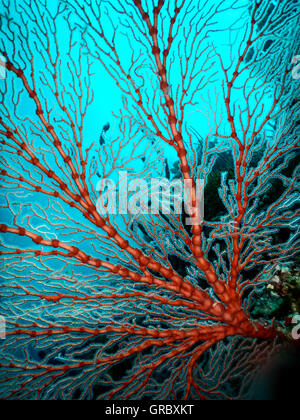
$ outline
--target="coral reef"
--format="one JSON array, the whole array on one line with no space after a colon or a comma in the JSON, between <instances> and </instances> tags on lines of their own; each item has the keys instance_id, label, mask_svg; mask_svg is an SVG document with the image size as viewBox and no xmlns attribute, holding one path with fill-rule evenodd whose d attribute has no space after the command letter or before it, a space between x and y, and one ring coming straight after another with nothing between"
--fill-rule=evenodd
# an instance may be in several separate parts
<instances>
[{"instance_id":1,"label":"coral reef","mask_svg":"<svg viewBox=\"0 0 300 420\"><path fill-rule=\"evenodd\" d=\"M253 381L259 371L286 338L281 324L277 325L274 318L298 308L298 273L279 271L299 255L299 165L295 163L300 146L297 120L299 83L292 76L293 60L299 41L294 30L299 24L299 5L292 0L275 1L270 10L269 0L240 1L148 0L69 0L56 2L44 0L1 0L0 64L6 71L6 79L0 80L1 246L0 314L6 323L6 338L0 342L0 399L245 399L251 396ZM99 96L104 109L109 98L115 99L114 111L108 126L106 116L101 134L93 123L99 128ZM168 180L178 178L185 206L167 202L168 192L176 190ZM119 90L120 103L110 91L106 96L103 71ZM279 310L262 293L270 293L278 301L282 299ZM267 311L262 310L258 299L268 300ZM201 211L205 194L206 215Z\"/></svg>"}]
</instances>

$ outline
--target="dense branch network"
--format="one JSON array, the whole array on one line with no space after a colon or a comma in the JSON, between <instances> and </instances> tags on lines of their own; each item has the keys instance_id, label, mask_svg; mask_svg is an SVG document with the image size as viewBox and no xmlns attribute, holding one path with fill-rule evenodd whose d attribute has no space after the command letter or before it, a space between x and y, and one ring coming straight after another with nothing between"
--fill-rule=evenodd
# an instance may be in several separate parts
<instances>
[{"instance_id":1,"label":"dense branch network","mask_svg":"<svg viewBox=\"0 0 300 420\"><path fill-rule=\"evenodd\" d=\"M1 81L1 169L3 221L0 226L3 263L1 291L8 332L0 362L0 392L2 397L69 398L139 398L145 396L181 398L225 398L231 378L242 375L239 397L248 392L254 366L268 355L269 343L258 344L256 340L274 340L278 333L272 324L251 320L249 299L272 275L275 265L299 252L299 212L296 207L299 194L299 168L290 177L284 174L300 145L295 120L300 108L289 101L297 87L291 77L293 52L285 47L298 45L291 29L297 20L296 3L288 1L277 2L270 14L265 0L255 0L250 8L223 1L213 5L208 2L183 0L167 1L65 1L52 11L43 0L17 3L16 18L9 18L9 2L2 2L6 12L1 16L0 63L7 70L7 78ZM109 214L99 207L98 179L108 180L121 171L131 179L148 179L163 176L165 160L163 150L177 154L179 179L190 182L189 205L194 223L190 230L173 208L170 215L142 213ZM117 137L101 147L92 140L88 112L94 101L92 68L100 64L116 82L123 95L123 107L118 116ZM200 221L196 182L201 177L204 189L216 163L217 154L231 154L234 180L223 174L219 192L225 212L217 221ZM281 181L284 190L267 207L260 207L260 200L275 178ZM193 112L205 117L206 124L198 137L190 122ZM291 233L286 243L274 243L271 235L287 227ZM218 19L231 13L235 16L228 31L218 26ZM216 44L219 34L231 33L223 53ZM172 261L175 255L187 269L185 273ZM252 277L247 274L254 266L261 269ZM126 55L120 45L122 39L127 44ZM64 33L63 46L58 40ZM239 27L242 14L243 30Z\"/></svg>"}]
</instances>

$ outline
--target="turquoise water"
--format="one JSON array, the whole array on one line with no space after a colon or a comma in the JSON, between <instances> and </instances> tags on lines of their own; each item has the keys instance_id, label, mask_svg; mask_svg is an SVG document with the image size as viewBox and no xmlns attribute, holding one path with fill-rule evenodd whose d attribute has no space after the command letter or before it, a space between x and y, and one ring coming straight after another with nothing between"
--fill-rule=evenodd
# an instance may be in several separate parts
<instances>
[{"instance_id":1,"label":"turquoise water","mask_svg":"<svg viewBox=\"0 0 300 420\"><path fill-rule=\"evenodd\" d=\"M1 177L1 283L0 318L6 329L6 339L1 339L0 374L0 397L38 399L104 399L108 398L199 399L251 398L251 381L268 355L277 349L270 331L273 321L283 331L286 317L295 315L298 310L292 297L287 312L275 319L268 312L254 316L255 303L278 274L278 266L295 264L299 251L299 80L294 77L292 61L299 53L299 6L294 1L174 1L90 0L44 1L4 0L0 5ZM153 180L183 180L183 176L205 187L202 204L206 214L198 236L187 223L184 214L142 211L142 205L151 207ZM99 200L110 201L125 196L131 208L109 214ZM146 25L155 25L154 8L164 4L158 15L158 33L159 57L152 53L154 39ZM174 40L164 67L162 51L167 48L170 27L176 14L177 20L172 32ZM162 66L167 71L167 88L162 88ZM109 191L104 197L98 193L104 182ZM175 108L175 128L172 122L171 97ZM183 146L188 156L185 163L182 153ZM147 12L143 19L138 7Z\"/></svg>"}]
</instances>

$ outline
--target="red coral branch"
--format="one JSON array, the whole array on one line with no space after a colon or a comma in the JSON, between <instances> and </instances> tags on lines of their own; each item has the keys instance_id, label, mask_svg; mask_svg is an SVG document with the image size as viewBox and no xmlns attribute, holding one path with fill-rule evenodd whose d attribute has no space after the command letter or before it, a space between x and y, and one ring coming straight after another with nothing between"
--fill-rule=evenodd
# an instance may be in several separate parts
<instances>
[{"instance_id":1,"label":"red coral branch","mask_svg":"<svg viewBox=\"0 0 300 420\"><path fill-rule=\"evenodd\" d=\"M291 175L286 175L295 150L300 147L293 118L297 113L297 107L289 103L288 96L293 93L290 60L282 63L276 54L286 50L287 28L294 20L292 7L287 0L273 7L271 15L267 0L254 0L242 30L235 21L223 33L228 39L226 55L214 43L221 31L217 17L239 16L236 7L224 8L224 2L212 5L185 0L143 2L139 0L120 0L100 5L100 1L69 1L52 13L38 0L18 6L13 30L9 18L1 31L7 42L0 44L0 49L8 75L1 88L1 110L0 127L3 194L3 220L0 227L3 263L3 280L0 285L4 303L1 309L7 320L7 333L0 362L0 395L4 398L191 398L225 397L231 381L248 373L236 397L248 391L248 378L260 359L267 359L268 344L281 335L272 322L251 319L251 298L271 277L277 263L294 256L300 249L295 228L300 214L295 208L299 183L298 169ZM196 223L189 228L173 207L169 215L140 211L137 215L130 206L123 212L108 214L110 200L102 196L97 184L112 181L120 172L133 183L161 177L166 170L164 160L176 154L179 182L189 184L187 207ZM108 72L124 95L116 138L97 146L86 127L89 107L93 105L92 60ZM212 220L201 220L197 184L198 177L204 181L202 190L207 189L212 176L218 172L218 158L230 159L231 180L220 174L219 195L224 210ZM277 178L285 188L270 204L265 202L265 195ZM199 133L189 125L191 115L196 112L206 117L207 124ZM118 21L129 50L127 59L119 44L117 25ZM287 228L292 233L286 242L278 244L272 236ZM124 180L120 179L115 188L121 197ZM277 127L269 139L267 133L273 120ZM59 41L62 27L67 41L63 47ZM143 203L147 191L142 191L138 198ZM269 55L274 63L266 67ZM276 71L276 83L269 82ZM132 191L124 191L128 200ZM21 39L23 50L17 49ZM264 50L271 41L268 54Z\"/></svg>"}]
</instances>

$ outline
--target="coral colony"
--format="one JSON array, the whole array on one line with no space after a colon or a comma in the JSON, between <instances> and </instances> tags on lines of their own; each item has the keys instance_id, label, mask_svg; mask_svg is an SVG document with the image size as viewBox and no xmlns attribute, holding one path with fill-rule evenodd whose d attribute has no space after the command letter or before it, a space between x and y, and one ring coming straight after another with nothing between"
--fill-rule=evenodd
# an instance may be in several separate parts
<instances>
[{"instance_id":1,"label":"coral colony","mask_svg":"<svg viewBox=\"0 0 300 420\"><path fill-rule=\"evenodd\" d=\"M299 3L295 0L68 0L64 1L30 0L2 0L0 37L1 91L0 139L1 143L1 282L0 399L240 399L251 398L252 384L261 366L289 337L283 321L253 316L256 301L272 281L278 266L293 262L299 252L299 114L299 33ZM110 121L105 113L111 107Z\"/></svg>"}]
</instances>

